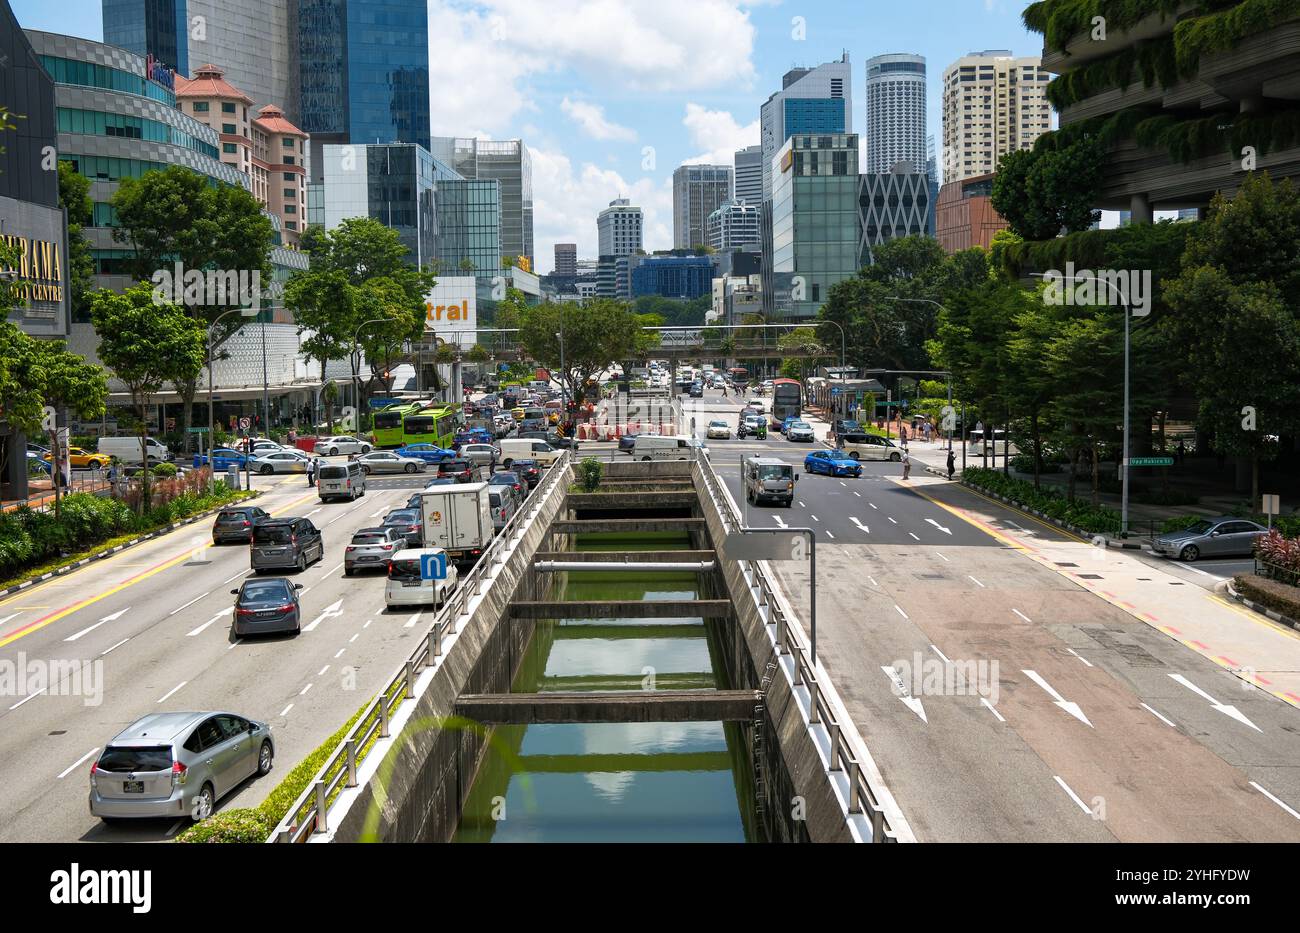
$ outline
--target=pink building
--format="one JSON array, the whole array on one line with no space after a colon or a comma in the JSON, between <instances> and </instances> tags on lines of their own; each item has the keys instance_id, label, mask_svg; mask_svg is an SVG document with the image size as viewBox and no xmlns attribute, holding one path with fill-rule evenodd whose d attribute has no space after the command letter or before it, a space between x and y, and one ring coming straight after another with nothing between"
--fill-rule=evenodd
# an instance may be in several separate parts
<instances>
[{"instance_id":1,"label":"pink building","mask_svg":"<svg viewBox=\"0 0 1300 933\"><path fill-rule=\"evenodd\" d=\"M179 109L220 133L220 160L233 166L249 178L252 193L265 208L280 219L284 244L295 248L306 225L306 158L308 135L286 120L280 107L268 104L250 115L254 101L225 80L223 68L206 63L195 70L193 78L176 77L176 96Z\"/></svg>"}]
</instances>

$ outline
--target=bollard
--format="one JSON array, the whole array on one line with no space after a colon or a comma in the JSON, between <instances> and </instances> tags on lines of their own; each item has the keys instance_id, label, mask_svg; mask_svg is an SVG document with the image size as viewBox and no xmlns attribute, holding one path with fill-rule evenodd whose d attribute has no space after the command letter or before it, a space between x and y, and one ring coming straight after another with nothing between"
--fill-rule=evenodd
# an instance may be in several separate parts
<instances>
[{"instance_id":1,"label":"bollard","mask_svg":"<svg viewBox=\"0 0 1300 933\"><path fill-rule=\"evenodd\" d=\"M442 622L436 622L429 635L430 643L429 654L430 652L430 666L434 665L434 658L441 656L442 652L441 634Z\"/></svg>"},{"instance_id":2,"label":"bollard","mask_svg":"<svg viewBox=\"0 0 1300 933\"><path fill-rule=\"evenodd\" d=\"M819 686L814 676L808 679L808 685L810 693L810 724L820 723L821 719L818 700Z\"/></svg>"}]
</instances>

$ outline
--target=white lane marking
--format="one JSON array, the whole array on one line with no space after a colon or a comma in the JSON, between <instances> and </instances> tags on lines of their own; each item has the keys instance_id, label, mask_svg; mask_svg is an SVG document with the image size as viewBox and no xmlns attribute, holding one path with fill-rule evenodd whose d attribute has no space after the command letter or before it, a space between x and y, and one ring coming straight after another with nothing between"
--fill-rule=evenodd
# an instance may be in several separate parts
<instances>
[{"instance_id":1,"label":"white lane marking","mask_svg":"<svg viewBox=\"0 0 1300 933\"><path fill-rule=\"evenodd\" d=\"M853 495L856 497L861 497L859 492L855 491L853 491Z\"/></svg>"},{"instance_id":2,"label":"white lane marking","mask_svg":"<svg viewBox=\"0 0 1300 933\"><path fill-rule=\"evenodd\" d=\"M948 558L941 552L935 552L938 556L947 562L950 562L949 558Z\"/></svg>"},{"instance_id":3,"label":"white lane marking","mask_svg":"<svg viewBox=\"0 0 1300 933\"><path fill-rule=\"evenodd\" d=\"M304 633L313 631L327 618L338 616L342 614L342 604L343 600L341 598L322 611L314 620L302 629Z\"/></svg>"},{"instance_id":4,"label":"white lane marking","mask_svg":"<svg viewBox=\"0 0 1300 933\"><path fill-rule=\"evenodd\" d=\"M239 645L244 641L242 639L238 639L230 645L227 650L232 650Z\"/></svg>"},{"instance_id":5,"label":"white lane marking","mask_svg":"<svg viewBox=\"0 0 1300 933\"><path fill-rule=\"evenodd\" d=\"M1024 674L1032 680L1053 698L1054 704L1090 727L1094 728L1077 703L1064 700L1062 696L1035 671L1031 670L1023 670Z\"/></svg>"},{"instance_id":6,"label":"white lane marking","mask_svg":"<svg viewBox=\"0 0 1300 933\"><path fill-rule=\"evenodd\" d=\"M1300 820L1300 813L1275 796L1252 779L1249 783L1255 788L1288 813L1293 817Z\"/></svg>"},{"instance_id":7,"label":"white lane marking","mask_svg":"<svg viewBox=\"0 0 1300 933\"><path fill-rule=\"evenodd\" d=\"M1093 816L1092 812L1066 783L1060 776L1054 776L1054 779L1060 786L1083 811L1090 816Z\"/></svg>"},{"instance_id":8,"label":"white lane marking","mask_svg":"<svg viewBox=\"0 0 1300 933\"><path fill-rule=\"evenodd\" d=\"M58 779L64 778L75 769L81 765L98 751L99 747L91 748L91 750L58 775Z\"/></svg>"},{"instance_id":9,"label":"white lane marking","mask_svg":"<svg viewBox=\"0 0 1300 933\"><path fill-rule=\"evenodd\" d=\"M344 562L341 562L336 565L323 573L320 579L322 580L328 577L336 571L340 569L344 566Z\"/></svg>"},{"instance_id":10,"label":"white lane marking","mask_svg":"<svg viewBox=\"0 0 1300 933\"><path fill-rule=\"evenodd\" d=\"M989 701L987 698L981 698L980 702L992 712L999 722L1006 723L1005 719Z\"/></svg>"},{"instance_id":11,"label":"white lane marking","mask_svg":"<svg viewBox=\"0 0 1300 933\"><path fill-rule=\"evenodd\" d=\"M1086 659L1079 655L1072 648L1067 648L1067 651L1073 655L1081 661L1088 667L1093 667L1094 665Z\"/></svg>"},{"instance_id":12,"label":"white lane marking","mask_svg":"<svg viewBox=\"0 0 1300 933\"><path fill-rule=\"evenodd\" d=\"M323 675L329 670L330 665L326 664L318 673L318 677Z\"/></svg>"},{"instance_id":13,"label":"white lane marking","mask_svg":"<svg viewBox=\"0 0 1300 933\"><path fill-rule=\"evenodd\" d=\"M358 638L360 633L354 633L349 640L349 644L353 642Z\"/></svg>"},{"instance_id":14,"label":"white lane marking","mask_svg":"<svg viewBox=\"0 0 1300 933\"><path fill-rule=\"evenodd\" d=\"M338 658L345 652L346 648L342 648L334 655L334 659Z\"/></svg>"},{"instance_id":15,"label":"white lane marking","mask_svg":"<svg viewBox=\"0 0 1300 933\"><path fill-rule=\"evenodd\" d=\"M14 613L12 614L0 619L0 626L6 623L21 613Z\"/></svg>"},{"instance_id":16,"label":"white lane marking","mask_svg":"<svg viewBox=\"0 0 1300 933\"><path fill-rule=\"evenodd\" d=\"M233 607L229 607L216 614L213 618L187 633L187 637L193 637L199 635L210 626L227 614L233 613Z\"/></svg>"},{"instance_id":17,"label":"white lane marking","mask_svg":"<svg viewBox=\"0 0 1300 933\"><path fill-rule=\"evenodd\" d=\"M968 578L970 579L982 588L987 588L983 583L976 578L968 574Z\"/></svg>"},{"instance_id":18,"label":"white lane marking","mask_svg":"<svg viewBox=\"0 0 1300 933\"><path fill-rule=\"evenodd\" d=\"M928 719L924 710L921 699L910 694L905 681L897 669L889 666L881 666L882 671L890 678L893 685L893 692L911 711L928 724Z\"/></svg>"},{"instance_id":19,"label":"white lane marking","mask_svg":"<svg viewBox=\"0 0 1300 933\"><path fill-rule=\"evenodd\" d=\"M119 647L129 641L131 637L127 636L129 637L125 638L101 652L100 657L102 657L117 647Z\"/></svg>"},{"instance_id":20,"label":"white lane marking","mask_svg":"<svg viewBox=\"0 0 1300 933\"><path fill-rule=\"evenodd\" d=\"M816 521L820 521L820 519L814 513L810 516Z\"/></svg>"},{"instance_id":21,"label":"white lane marking","mask_svg":"<svg viewBox=\"0 0 1300 933\"><path fill-rule=\"evenodd\" d=\"M919 541L919 537L913 533L909 531L908 534L916 540Z\"/></svg>"},{"instance_id":22,"label":"white lane marking","mask_svg":"<svg viewBox=\"0 0 1300 933\"><path fill-rule=\"evenodd\" d=\"M931 644L930 646L933 651L943 660L945 664L951 663L950 661L935 645Z\"/></svg>"},{"instance_id":23,"label":"white lane marking","mask_svg":"<svg viewBox=\"0 0 1300 933\"><path fill-rule=\"evenodd\" d=\"M204 593L200 596L169 612L169 616L174 615L204 598L212 592L210 591Z\"/></svg>"},{"instance_id":24,"label":"white lane marking","mask_svg":"<svg viewBox=\"0 0 1300 933\"><path fill-rule=\"evenodd\" d=\"M880 585L874 579L874 578L869 576L868 579L870 583L873 587L877 587Z\"/></svg>"},{"instance_id":25,"label":"white lane marking","mask_svg":"<svg viewBox=\"0 0 1300 933\"><path fill-rule=\"evenodd\" d=\"M309 517L323 510L319 507L307 513L305 517Z\"/></svg>"},{"instance_id":26,"label":"white lane marking","mask_svg":"<svg viewBox=\"0 0 1300 933\"><path fill-rule=\"evenodd\" d=\"M1207 572L1199 568L1184 564L1183 563L1182 568L1204 576L1216 579L1213 574Z\"/></svg>"},{"instance_id":27,"label":"white lane marking","mask_svg":"<svg viewBox=\"0 0 1300 933\"><path fill-rule=\"evenodd\" d=\"M869 506L874 509L878 509L878 507L873 503L868 502Z\"/></svg>"},{"instance_id":28,"label":"white lane marking","mask_svg":"<svg viewBox=\"0 0 1300 933\"><path fill-rule=\"evenodd\" d=\"M375 518L381 516L388 509L382 508L368 516L371 518Z\"/></svg>"},{"instance_id":29,"label":"white lane marking","mask_svg":"<svg viewBox=\"0 0 1300 933\"><path fill-rule=\"evenodd\" d=\"M166 831L165 836L170 837L174 835L186 821L182 819L177 821Z\"/></svg>"},{"instance_id":30,"label":"white lane marking","mask_svg":"<svg viewBox=\"0 0 1300 933\"><path fill-rule=\"evenodd\" d=\"M850 519L853 523L856 526L865 533L869 534L870 532L869 526L864 525L856 516L852 516Z\"/></svg>"},{"instance_id":31,"label":"white lane marking","mask_svg":"<svg viewBox=\"0 0 1300 933\"><path fill-rule=\"evenodd\" d=\"M844 487L847 487L847 485L844 481L840 481L840 485Z\"/></svg>"},{"instance_id":32,"label":"white lane marking","mask_svg":"<svg viewBox=\"0 0 1300 933\"><path fill-rule=\"evenodd\" d=\"M935 526L939 530L951 536L952 532L949 528L941 525L933 519L927 518L926 522Z\"/></svg>"},{"instance_id":33,"label":"white lane marking","mask_svg":"<svg viewBox=\"0 0 1300 933\"><path fill-rule=\"evenodd\" d=\"M834 534L828 531L827 530L826 534L828 538L833 539L835 538Z\"/></svg>"},{"instance_id":34,"label":"white lane marking","mask_svg":"<svg viewBox=\"0 0 1300 933\"><path fill-rule=\"evenodd\" d=\"M411 628L416 625L421 615L421 611L417 611L407 620L403 627L406 628Z\"/></svg>"},{"instance_id":35,"label":"white lane marking","mask_svg":"<svg viewBox=\"0 0 1300 933\"><path fill-rule=\"evenodd\" d=\"M1012 612L1028 624L1033 622L1025 615L1017 609L1012 608Z\"/></svg>"},{"instance_id":36,"label":"white lane marking","mask_svg":"<svg viewBox=\"0 0 1300 933\"><path fill-rule=\"evenodd\" d=\"M1171 728L1176 728L1175 724L1149 705L1145 703L1140 703L1141 706L1150 712Z\"/></svg>"},{"instance_id":37,"label":"white lane marking","mask_svg":"<svg viewBox=\"0 0 1300 933\"><path fill-rule=\"evenodd\" d=\"M1212 708L1248 726L1256 731L1263 731L1233 705L1221 703L1209 694L1202 690L1181 674L1169 674L1171 678L1199 695L1210 702Z\"/></svg>"},{"instance_id":38,"label":"white lane marking","mask_svg":"<svg viewBox=\"0 0 1300 933\"><path fill-rule=\"evenodd\" d=\"M294 704L290 703L284 708L278 716L283 717L287 715L289 711L293 708Z\"/></svg>"},{"instance_id":39,"label":"white lane marking","mask_svg":"<svg viewBox=\"0 0 1300 933\"><path fill-rule=\"evenodd\" d=\"M896 525L898 524L894 518L887 516L888 520L892 523Z\"/></svg>"},{"instance_id":40,"label":"white lane marking","mask_svg":"<svg viewBox=\"0 0 1300 933\"><path fill-rule=\"evenodd\" d=\"M159 704L162 703L173 695L186 685L188 681L183 681L155 702Z\"/></svg>"},{"instance_id":41,"label":"white lane marking","mask_svg":"<svg viewBox=\"0 0 1300 933\"><path fill-rule=\"evenodd\" d=\"M65 642L73 642L104 624L108 622L113 621L122 616L130 607L124 609L103 618L97 622L78 632L64 639Z\"/></svg>"},{"instance_id":42,"label":"white lane marking","mask_svg":"<svg viewBox=\"0 0 1300 933\"><path fill-rule=\"evenodd\" d=\"M34 699L38 696L42 695L45 691L43 690L28 696L9 707L10 711L14 710L30 700Z\"/></svg>"},{"instance_id":43,"label":"white lane marking","mask_svg":"<svg viewBox=\"0 0 1300 933\"><path fill-rule=\"evenodd\" d=\"M304 595L313 587L309 585L309 586L305 587L299 592L299 596Z\"/></svg>"},{"instance_id":44,"label":"white lane marking","mask_svg":"<svg viewBox=\"0 0 1300 933\"><path fill-rule=\"evenodd\" d=\"M250 569L238 573L223 581L221 585L223 585L241 577L246 576L254 572Z\"/></svg>"},{"instance_id":45,"label":"white lane marking","mask_svg":"<svg viewBox=\"0 0 1300 933\"><path fill-rule=\"evenodd\" d=\"M368 619L363 625L362 628L363 630L371 625L373 620Z\"/></svg>"},{"instance_id":46,"label":"white lane marking","mask_svg":"<svg viewBox=\"0 0 1300 933\"><path fill-rule=\"evenodd\" d=\"M300 696L304 695L311 689L314 684L309 682L302 690L299 695Z\"/></svg>"},{"instance_id":47,"label":"white lane marking","mask_svg":"<svg viewBox=\"0 0 1300 933\"><path fill-rule=\"evenodd\" d=\"M909 619L909 617L901 607L896 604L895 603L894 607L899 614L905 619Z\"/></svg>"}]
</instances>

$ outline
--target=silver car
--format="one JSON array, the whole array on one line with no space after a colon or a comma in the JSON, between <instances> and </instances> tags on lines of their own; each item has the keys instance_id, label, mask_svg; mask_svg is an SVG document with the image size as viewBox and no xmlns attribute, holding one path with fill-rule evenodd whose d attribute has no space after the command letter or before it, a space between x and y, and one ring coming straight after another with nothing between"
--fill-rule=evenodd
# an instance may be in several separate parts
<instances>
[{"instance_id":1,"label":"silver car","mask_svg":"<svg viewBox=\"0 0 1300 933\"><path fill-rule=\"evenodd\" d=\"M500 460L501 452L495 445L483 443L470 443L460 446L459 457L469 460L477 465L487 465Z\"/></svg>"},{"instance_id":2,"label":"silver car","mask_svg":"<svg viewBox=\"0 0 1300 933\"><path fill-rule=\"evenodd\" d=\"M375 451L356 458L366 474L377 473L403 473L412 474L425 471L428 465L426 461L418 458L399 455L390 451Z\"/></svg>"},{"instance_id":3,"label":"silver car","mask_svg":"<svg viewBox=\"0 0 1300 933\"><path fill-rule=\"evenodd\" d=\"M249 465L250 471L266 475L277 473L305 473L311 456L300 450L281 449L283 450L260 450L255 453Z\"/></svg>"},{"instance_id":4,"label":"silver car","mask_svg":"<svg viewBox=\"0 0 1300 933\"><path fill-rule=\"evenodd\" d=\"M1266 528L1254 522L1230 516L1201 520L1186 529L1159 535L1153 540L1151 548L1154 553L1190 562L1202 557L1245 556L1252 554L1256 541L1268 532Z\"/></svg>"},{"instance_id":5,"label":"silver car","mask_svg":"<svg viewBox=\"0 0 1300 933\"><path fill-rule=\"evenodd\" d=\"M795 421L790 424L786 431L787 440L795 442L810 442L814 440L814 433L812 428L808 423L800 421Z\"/></svg>"},{"instance_id":6,"label":"silver car","mask_svg":"<svg viewBox=\"0 0 1300 933\"><path fill-rule=\"evenodd\" d=\"M371 451L372 445L352 436L331 436L319 440L314 444L314 449L317 454L329 456L336 456L340 454L365 454Z\"/></svg>"},{"instance_id":7,"label":"silver car","mask_svg":"<svg viewBox=\"0 0 1300 933\"><path fill-rule=\"evenodd\" d=\"M107 821L119 818L190 817L197 822L211 815L218 801L252 775L265 775L271 770L276 748L269 724L228 712L169 712L146 715L132 723L109 742L91 769L89 803L91 814Z\"/></svg>"},{"instance_id":8,"label":"silver car","mask_svg":"<svg viewBox=\"0 0 1300 933\"><path fill-rule=\"evenodd\" d=\"M489 486L489 503L495 531L499 533L514 515L519 508L512 488L504 485Z\"/></svg>"},{"instance_id":9,"label":"silver car","mask_svg":"<svg viewBox=\"0 0 1300 933\"><path fill-rule=\"evenodd\" d=\"M407 546L407 539L405 533L394 526L365 528L355 532L349 545L345 547L344 574L349 576L357 570L367 567L373 568L386 569L393 555Z\"/></svg>"}]
</instances>

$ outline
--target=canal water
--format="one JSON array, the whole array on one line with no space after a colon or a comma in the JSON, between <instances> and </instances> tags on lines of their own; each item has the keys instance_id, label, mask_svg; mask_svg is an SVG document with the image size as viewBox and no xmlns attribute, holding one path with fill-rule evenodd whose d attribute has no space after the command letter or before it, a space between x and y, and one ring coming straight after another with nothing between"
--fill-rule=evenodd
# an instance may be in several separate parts
<instances>
[{"instance_id":1,"label":"canal water","mask_svg":"<svg viewBox=\"0 0 1300 933\"><path fill-rule=\"evenodd\" d=\"M750 763L742 733L747 723L692 722L505 725L494 728L486 756L471 788L454 842L759 842ZM560 619L540 621L513 685L514 692L727 689L722 664L715 663L716 623L698 618L634 619ZM699 598L696 574L664 572L634 573L572 572L555 581L554 600L658 600ZM578 550L669 550L690 548L688 535L668 533L656 535L583 535Z\"/></svg>"}]
</instances>

